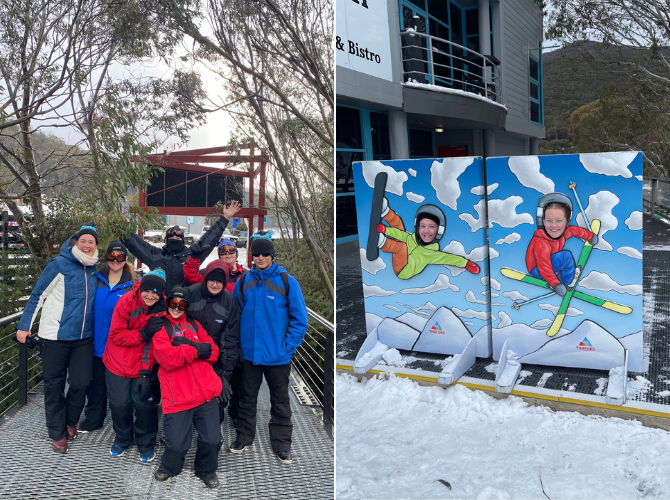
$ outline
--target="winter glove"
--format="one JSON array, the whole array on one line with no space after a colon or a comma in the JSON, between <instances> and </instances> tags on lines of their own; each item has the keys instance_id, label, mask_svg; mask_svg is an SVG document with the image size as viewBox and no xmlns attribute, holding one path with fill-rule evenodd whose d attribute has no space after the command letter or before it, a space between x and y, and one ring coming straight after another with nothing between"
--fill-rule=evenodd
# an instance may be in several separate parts
<instances>
[{"instance_id":1,"label":"winter glove","mask_svg":"<svg viewBox=\"0 0 670 500\"><path fill-rule=\"evenodd\" d=\"M229 371L224 371L222 377L222 385L221 398L223 402L228 402L232 397L232 392L233 394L231 383L232 377L232 373Z\"/></svg>"},{"instance_id":2,"label":"winter glove","mask_svg":"<svg viewBox=\"0 0 670 500\"><path fill-rule=\"evenodd\" d=\"M479 266L475 263L471 261L468 261L465 267L466 270L473 274L478 274L480 270Z\"/></svg>"},{"instance_id":3,"label":"winter glove","mask_svg":"<svg viewBox=\"0 0 670 500\"><path fill-rule=\"evenodd\" d=\"M151 370L140 370L140 375L135 385L135 391L138 395L141 402L149 401L152 395L151 388Z\"/></svg>"},{"instance_id":4,"label":"winter glove","mask_svg":"<svg viewBox=\"0 0 670 500\"><path fill-rule=\"evenodd\" d=\"M203 359L207 359L211 356L212 352L212 345L206 342L201 343L195 342L182 336L172 338L172 346L189 345L195 347L197 351L198 358Z\"/></svg>"},{"instance_id":5,"label":"winter glove","mask_svg":"<svg viewBox=\"0 0 670 500\"><path fill-rule=\"evenodd\" d=\"M203 245L202 247L198 241L190 246L191 256L196 259L201 260L208 255L212 248L212 245Z\"/></svg>"},{"instance_id":6,"label":"winter glove","mask_svg":"<svg viewBox=\"0 0 670 500\"><path fill-rule=\"evenodd\" d=\"M599 235L595 234L588 240L591 245L594 246L597 244L598 240L598 236Z\"/></svg>"},{"instance_id":7,"label":"winter glove","mask_svg":"<svg viewBox=\"0 0 670 500\"><path fill-rule=\"evenodd\" d=\"M385 233L386 229L386 227L385 225L380 223L381 224L377 224L376 229L378 233Z\"/></svg>"},{"instance_id":8,"label":"winter glove","mask_svg":"<svg viewBox=\"0 0 670 500\"><path fill-rule=\"evenodd\" d=\"M566 295L567 290L564 284L560 283L553 287L555 293L562 297Z\"/></svg>"},{"instance_id":9,"label":"winter glove","mask_svg":"<svg viewBox=\"0 0 670 500\"><path fill-rule=\"evenodd\" d=\"M149 321L145 327L140 331L140 335L142 339L146 342L150 342L154 334L161 330L164 325L164 321L162 317L152 317Z\"/></svg>"}]
</instances>

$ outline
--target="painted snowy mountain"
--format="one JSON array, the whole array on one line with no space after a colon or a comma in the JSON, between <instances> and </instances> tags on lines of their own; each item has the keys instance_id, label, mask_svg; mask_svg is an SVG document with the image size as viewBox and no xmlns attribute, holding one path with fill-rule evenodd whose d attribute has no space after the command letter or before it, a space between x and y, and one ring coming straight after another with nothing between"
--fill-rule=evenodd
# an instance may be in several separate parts
<instances>
[{"instance_id":1,"label":"painted snowy mountain","mask_svg":"<svg viewBox=\"0 0 670 500\"><path fill-rule=\"evenodd\" d=\"M377 325L378 341L392 348L439 354L456 354L461 353L472 336L459 317L446 307L442 306L436 310L430 318L425 317L409 312L395 318L386 318ZM477 348L477 356L485 357L489 355L488 346L487 328L484 327L478 331Z\"/></svg>"},{"instance_id":2,"label":"painted snowy mountain","mask_svg":"<svg viewBox=\"0 0 670 500\"><path fill-rule=\"evenodd\" d=\"M373 313L365 312L366 324L366 330L368 335L376 328L383 319L383 318Z\"/></svg>"},{"instance_id":3,"label":"painted snowy mountain","mask_svg":"<svg viewBox=\"0 0 670 500\"><path fill-rule=\"evenodd\" d=\"M643 343L643 332L639 330L639 332L622 337L618 339L629 352L628 363L628 371L637 372L647 371L644 365L644 358L643 354L644 350Z\"/></svg>"},{"instance_id":4,"label":"painted snowy mountain","mask_svg":"<svg viewBox=\"0 0 670 500\"><path fill-rule=\"evenodd\" d=\"M508 341L508 349L519 355L526 354L537 350L552 339L546 335L546 330L539 330L522 323L516 323L505 327L492 329L493 357L495 361L499 360L500 353L505 342ZM566 330L561 330L554 339L555 339L570 332ZM540 363L543 364L554 364L552 363Z\"/></svg>"}]
</instances>

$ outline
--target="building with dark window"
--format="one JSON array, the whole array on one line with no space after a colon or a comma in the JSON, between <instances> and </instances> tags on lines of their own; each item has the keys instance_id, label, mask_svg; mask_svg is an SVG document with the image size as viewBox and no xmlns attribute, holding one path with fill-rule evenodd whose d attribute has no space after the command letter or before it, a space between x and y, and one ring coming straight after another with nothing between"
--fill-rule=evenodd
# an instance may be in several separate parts
<instances>
[{"instance_id":1,"label":"building with dark window","mask_svg":"<svg viewBox=\"0 0 670 500\"><path fill-rule=\"evenodd\" d=\"M357 229L351 164L356 161L431 157L524 155L537 154L538 139L544 137L542 77L542 8L532 0L337 0L336 66L337 96L336 146L336 235L338 244L357 240Z\"/></svg>"}]
</instances>

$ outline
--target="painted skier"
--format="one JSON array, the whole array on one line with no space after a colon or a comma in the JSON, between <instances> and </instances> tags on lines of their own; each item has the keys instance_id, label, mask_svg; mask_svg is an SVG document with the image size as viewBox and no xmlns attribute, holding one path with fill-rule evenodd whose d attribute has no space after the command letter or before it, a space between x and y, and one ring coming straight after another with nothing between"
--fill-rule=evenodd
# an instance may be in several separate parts
<instances>
[{"instance_id":1,"label":"painted skier","mask_svg":"<svg viewBox=\"0 0 670 500\"><path fill-rule=\"evenodd\" d=\"M377 245L381 250L392 254L392 266L396 276L402 279L409 279L423 271L428 264L450 265L463 268L471 273L478 274L480 270L478 265L464 257L441 251L439 243L445 232L446 226L446 218L444 212L438 207L432 204L422 205L416 212L414 223L414 233L407 232L401 217L396 214L389 206L388 201L384 196L381 214L383 220L387 222L389 227L382 223L376 224L376 229L379 234Z\"/></svg>"},{"instance_id":2,"label":"painted skier","mask_svg":"<svg viewBox=\"0 0 670 500\"><path fill-rule=\"evenodd\" d=\"M561 193L550 193L542 196L539 201L536 214L536 222L537 228L528 246L526 254L526 265L530 274L536 278L545 280L559 296L565 296L568 290L574 287L582 270L576 264L572 253L564 248L566 240L572 237L578 237L584 240L588 240L591 245L595 245L598 240L598 236L589 230L578 226L570 225L573 209L572 202L569 197Z\"/></svg>"}]
</instances>

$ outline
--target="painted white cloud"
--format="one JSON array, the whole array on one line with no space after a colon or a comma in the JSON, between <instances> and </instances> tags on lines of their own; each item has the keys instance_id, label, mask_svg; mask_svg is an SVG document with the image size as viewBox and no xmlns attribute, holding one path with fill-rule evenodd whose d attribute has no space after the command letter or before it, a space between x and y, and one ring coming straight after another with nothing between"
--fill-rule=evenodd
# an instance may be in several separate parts
<instances>
[{"instance_id":1,"label":"painted white cloud","mask_svg":"<svg viewBox=\"0 0 670 500\"><path fill-rule=\"evenodd\" d=\"M377 296L388 296L393 295L397 292L382 289L379 285L366 285L365 283L363 284L364 296L365 298Z\"/></svg>"},{"instance_id":2,"label":"painted white cloud","mask_svg":"<svg viewBox=\"0 0 670 500\"><path fill-rule=\"evenodd\" d=\"M541 319L537 321L530 325L533 328L539 328L546 327L552 324L553 322L552 320L545 318L546 319Z\"/></svg>"},{"instance_id":3,"label":"painted white cloud","mask_svg":"<svg viewBox=\"0 0 670 500\"><path fill-rule=\"evenodd\" d=\"M504 238L498 239L495 243L496 245L507 244L511 244L515 242L520 240L521 238L520 234L516 233L517 232L513 232Z\"/></svg>"},{"instance_id":4,"label":"painted white cloud","mask_svg":"<svg viewBox=\"0 0 670 500\"><path fill-rule=\"evenodd\" d=\"M579 158L581 163L588 172L611 176L620 176L624 178L631 178L632 174L628 167L638 154L637 152L618 152L614 153L580 154Z\"/></svg>"},{"instance_id":5,"label":"painted white cloud","mask_svg":"<svg viewBox=\"0 0 670 500\"><path fill-rule=\"evenodd\" d=\"M477 299L472 290L468 290L468 291L465 296L465 300L469 302L483 305L487 304L487 301Z\"/></svg>"},{"instance_id":6,"label":"painted white cloud","mask_svg":"<svg viewBox=\"0 0 670 500\"><path fill-rule=\"evenodd\" d=\"M476 311L472 309L462 310L456 307L453 307L452 310L456 316L460 317L481 319L485 321L489 319L488 315L486 311Z\"/></svg>"},{"instance_id":7,"label":"painted white cloud","mask_svg":"<svg viewBox=\"0 0 670 500\"><path fill-rule=\"evenodd\" d=\"M448 206L453 210L457 210L457 201L461 193L460 184L457 179L475 160L471 157L463 158L448 158L433 162L431 168L431 185L435 190L437 196L441 203Z\"/></svg>"},{"instance_id":8,"label":"painted white cloud","mask_svg":"<svg viewBox=\"0 0 670 500\"><path fill-rule=\"evenodd\" d=\"M640 252L636 249L632 247L625 246L617 249L617 252L630 257L637 259L642 259L642 253Z\"/></svg>"},{"instance_id":9,"label":"painted white cloud","mask_svg":"<svg viewBox=\"0 0 670 500\"><path fill-rule=\"evenodd\" d=\"M431 311L435 311L437 310L437 306L436 306L429 301L427 303L422 306L418 307L417 310L424 310Z\"/></svg>"},{"instance_id":10,"label":"painted white cloud","mask_svg":"<svg viewBox=\"0 0 670 500\"><path fill-rule=\"evenodd\" d=\"M416 203L420 203L424 201L425 197L426 196L419 195L412 192L407 192L406 196L408 200Z\"/></svg>"},{"instance_id":11,"label":"painted white cloud","mask_svg":"<svg viewBox=\"0 0 670 500\"><path fill-rule=\"evenodd\" d=\"M473 215L463 212L458 217L465 222L470 226L472 232L475 232L480 229L484 227L486 217L484 213L485 209L485 201L486 200L482 199L473 207L478 216L476 219Z\"/></svg>"},{"instance_id":12,"label":"painted white cloud","mask_svg":"<svg viewBox=\"0 0 670 500\"><path fill-rule=\"evenodd\" d=\"M592 271L580 280L579 285L591 290L609 291L613 290L619 293L624 293L632 295L641 295L643 291L643 287L642 284L638 284L622 285L618 283L605 273L602 273L598 271Z\"/></svg>"},{"instance_id":13,"label":"painted white cloud","mask_svg":"<svg viewBox=\"0 0 670 500\"><path fill-rule=\"evenodd\" d=\"M492 260L500 255L499 252L492 247L489 247L489 259Z\"/></svg>"},{"instance_id":14,"label":"painted white cloud","mask_svg":"<svg viewBox=\"0 0 670 500\"><path fill-rule=\"evenodd\" d=\"M512 324L512 320L510 316L506 313L504 311L500 311L499 313L500 321L497 327L498 328L509 326Z\"/></svg>"},{"instance_id":15,"label":"painted white cloud","mask_svg":"<svg viewBox=\"0 0 670 500\"><path fill-rule=\"evenodd\" d=\"M555 306L551 304L544 303L537 306L541 309L550 311L555 317L560 307L559 304ZM569 307L566 312L566 316L572 317L582 315L585 313L573 307Z\"/></svg>"},{"instance_id":16,"label":"painted white cloud","mask_svg":"<svg viewBox=\"0 0 670 500\"><path fill-rule=\"evenodd\" d=\"M594 248L605 251L612 251L613 247L604 237L609 230L613 230L617 228L619 223L617 218L612 213L613 208L618 204L620 200L615 194L610 191L601 191L589 196L587 209L585 209L586 215L590 222L598 218L601 222L601 227L598 237L599 239ZM580 210L575 220L580 227L586 227L583 217Z\"/></svg>"},{"instance_id":17,"label":"painted white cloud","mask_svg":"<svg viewBox=\"0 0 670 500\"><path fill-rule=\"evenodd\" d=\"M634 231L641 230L643 226L643 219L642 215L643 215L641 211L633 211L628 218L624 221L626 225L630 230Z\"/></svg>"},{"instance_id":18,"label":"painted white cloud","mask_svg":"<svg viewBox=\"0 0 670 500\"><path fill-rule=\"evenodd\" d=\"M397 312L398 312L402 311L398 308L394 306L388 304L384 304L383 307L385 307Z\"/></svg>"},{"instance_id":19,"label":"painted white cloud","mask_svg":"<svg viewBox=\"0 0 670 500\"><path fill-rule=\"evenodd\" d=\"M499 297L499 294L493 293L491 293L491 297Z\"/></svg>"},{"instance_id":20,"label":"painted white cloud","mask_svg":"<svg viewBox=\"0 0 670 500\"><path fill-rule=\"evenodd\" d=\"M483 184L478 186L474 187L471 189L471 193L479 196L480 195L484 194L484 188ZM494 184L487 186L486 191L488 196L489 195L500 185L498 183L494 183Z\"/></svg>"},{"instance_id":21,"label":"painted white cloud","mask_svg":"<svg viewBox=\"0 0 670 500\"><path fill-rule=\"evenodd\" d=\"M459 292L460 291L459 287L455 285L450 283L449 278L446 274L440 274L437 278L434 283L426 287L418 288L409 288L400 290L400 293L405 294L419 294L436 292L437 291L449 289L455 292Z\"/></svg>"},{"instance_id":22,"label":"painted white cloud","mask_svg":"<svg viewBox=\"0 0 670 500\"><path fill-rule=\"evenodd\" d=\"M385 262L379 257L373 261L369 261L366 256L366 250L362 248L360 250L361 261L361 265L363 269L367 272L374 275L381 270L385 269L387 267Z\"/></svg>"},{"instance_id":23,"label":"painted white cloud","mask_svg":"<svg viewBox=\"0 0 670 500\"><path fill-rule=\"evenodd\" d=\"M481 282L484 286L488 286L489 284L489 279L491 284L491 288L492 288L499 291L501 288L500 282L498 282L495 278L491 278L488 276L482 276L480 280Z\"/></svg>"},{"instance_id":24,"label":"painted white cloud","mask_svg":"<svg viewBox=\"0 0 670 500\"><path fill-rule=\"evenodd\" d=\"M524 187L531 188L543 194L554 192L554 182L544 175L540 173L540 164L538 156L517 156L515 157L510 157L508 161L508 165L511 171L517 178Z\"/></svg>"},{"instance_id":25,"label":"painted white cloud","mask_svg":"<svg viewBox=\"0 0 670 500\"><path fill-rule=\"evenodd\" d=\"M473 323L469 321L463 321L463 324L470 326L474 326L474 323Z\"/></svg>"},{"instance_id":26,"label":"painted white cloud","mask_svg":"<svg viewBox=\"0 0 670 500\"><path fill-rule=\"evenodd\" d=\"M517 290L513 290L508 292L503 292L503 296L508 298L512 300L513 301L517 301L521 300L525 301L529 300L529 299L518 291Z\"/></svg>"},{"instance_id":27,"label":"painted white cloud","mask_svg":"<svg viewBox=\"0 0 670 500\"><path fill-rule=\"evenodd\" d=\"M487 195L491 195L499 186L499 183L495 183L488 186L487 187Z\"/></svg>"},{"instance_id":28,"label":"painted white cloud","mask_svg":"<svg viewBox=\"0 0 670 500\"><path fill-rule=\"evenodd\" d=\"M489 227L493 227L493 223L498 223L501 227L512 228L522 224L534 224L536 219L529 213L516 214L516 207L524 201L520 196L511 196L504 200L497 199L489 200L489 208L488 212L489 218Z\"/></svg>"},{"instance_id":29,"label":"painted white cloud","mask_svg":"<svg viewBox=\"0 0 670 500\"><path fill-rule=\"evenodd\" d=\"M408 170L409 174L413 177L416 177L417 175L417 171L415 169L409 168Z\"/></svg>"},{"instance_id":30,"label":"painted white cloud","mask_svg":"<svg viewBox=\"0 0 670 500\"><path fill-rule=\"evenodd\" d=\"M393 168L378 161L366 161L362 163L362 170L365 181L373 189L376 176L379 172L384 172L388 173L388 178L385 191L402 197L403 193L403 185L408 179L408 175L404 172L398 172Z\"/></svg>"},{"instance_id":31,"label":"painted white cloud","mask_svg":"<svg viewBox=\"0 0 670 500\"><path fill-rule=\"evenodd\" d=\"M643 175L638 175L634 177L638 180L638 181L643 182Z\"/></svg>"}]
</instances>

